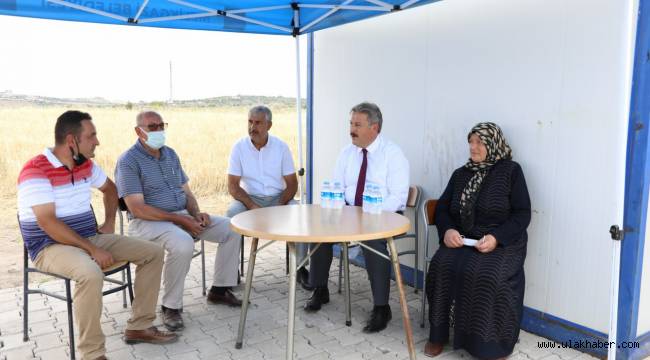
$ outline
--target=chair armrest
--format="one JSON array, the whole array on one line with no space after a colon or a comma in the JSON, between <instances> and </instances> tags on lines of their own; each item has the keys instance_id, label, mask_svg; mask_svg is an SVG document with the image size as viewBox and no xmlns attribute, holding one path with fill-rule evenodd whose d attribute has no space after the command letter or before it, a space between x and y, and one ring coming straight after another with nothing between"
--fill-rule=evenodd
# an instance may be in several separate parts
<instances>
[{"instance_id":1,"label":"chair armrest","mask_svg":"<svg viewBox=\"0 0 650 360\"><path fill-rule=\"evenodd\" d=\"M38 273L53 277L63 280L70 280L69 278L61 275L44 271L42 271L32 267L29 267L24 270L31 273Z\"/></svg>"},{"instance_id":2,"label":"chair armrest","mask_svg":"<svg viewBox=\"0 0 650 360\"><path fill-rule=\"evenodd\" d=\"M395 240L397 240L407 238L415 238L416 235L413 233L408 233L404 234L398 235L392 238Z\"/></svg>"},{"instance_id":3,"label":"chair armrest","mask_svg":"<svg viewBox=\"0 0 650 360\"><path fill-rule=\"evenodd\" d=\"M397 255L399 256L404 255L411 254L415 255L416 253L416 251L414 250L405 250L407 251L398 252Z\"/></svg>"},{"instance_id":4,"label":"chair armrest","mask_svg":"<svg viewBox=\"0 0 650 360\"><path fill-rule=\"evenodd\" d=\"M105 275L109 275L115 273L124 269L129 263L128 261L119 261L110 266L106 268L102 269L102 271Z\"/></svg>"}]
</instances>

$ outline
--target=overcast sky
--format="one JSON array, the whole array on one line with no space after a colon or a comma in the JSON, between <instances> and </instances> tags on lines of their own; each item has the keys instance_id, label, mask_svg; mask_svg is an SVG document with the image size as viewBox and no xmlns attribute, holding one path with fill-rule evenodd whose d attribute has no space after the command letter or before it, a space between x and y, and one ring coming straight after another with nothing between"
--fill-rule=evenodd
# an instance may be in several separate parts
<instances>
[{"instance_id":1,"label":"overcast sky","mask_svg":"<svg viewBox=\"0 0 650 360\"><path fill-rule=\"evenodd\" d=\"M295 40L291 37L203 31L177 30L68 22L5 16L0 15L0 81L0 92L10 90L18 94L64 97L103 97L111 100L134 101L168 100L169 96L169 63L172 62L173 96L175 100L231 95L278 95L294 97L296 93ZM301 38L302 97L305 97L306 37Z\"/></svg>"}]
</instances>

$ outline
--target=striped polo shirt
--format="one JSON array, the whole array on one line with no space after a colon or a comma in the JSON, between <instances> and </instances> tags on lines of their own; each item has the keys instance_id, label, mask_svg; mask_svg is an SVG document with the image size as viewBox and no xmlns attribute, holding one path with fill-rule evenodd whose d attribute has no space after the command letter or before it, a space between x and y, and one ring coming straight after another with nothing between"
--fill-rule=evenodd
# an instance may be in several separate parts
<instances>
[{"instance_id":1,"label":"striped polo shirt","mask_svg":"<svg viewBox=\"0 0 650 360\"><path fill-rule=\"evenodd\" d=\"M121 155L116 164L115 177L118 190L118 196L122 198L134 194L143 194L145 204L170 212L186 209L186 195L182 187L189 180L182 168L179 158L173 149L166 146L160 147L160 159L149 154L138 139L134 145Z\"/></svg>"},{"instance_id":2,"label":"striped polo shirt","mask_svg":"<svg viewBox=\"0 0 650 360\"><path fill-rule=\"evenodd\" d=\"M38 226L36 217L32 210L33 206L51 203L55 204L56 217L67 225L81 236L86 238L95 235L97 230L96 221L90 205L91 197L91 187L98 188L104 185L107 178L104 172L90 160L79 166L74 167L71 171L59 161L50 149L45 149L43 153L29 160L21 170L18 180L18 202L19 224L27 249L32 260L35 260L39 252L44 248L56 242Z\"/></svg>"}]
</instances>

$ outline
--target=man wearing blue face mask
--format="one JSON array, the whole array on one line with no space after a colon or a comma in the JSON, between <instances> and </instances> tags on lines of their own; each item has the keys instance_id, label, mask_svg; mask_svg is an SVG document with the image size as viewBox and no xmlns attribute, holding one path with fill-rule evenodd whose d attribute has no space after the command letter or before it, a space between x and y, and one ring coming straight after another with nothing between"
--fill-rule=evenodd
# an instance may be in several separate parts
<instances>
[{"instance_id":1,"label":"man wearing blue face mask","mask_svg":"<svg viewBox=\"0 0 650 360\"><path fill-rule=\"evenodd\" d=\"M210 291L213 302L221 303L232 306L241 306L241 301L235 297L230 288L237 284L239 259L239 235L230 230L229 218L209 215L200 211L198 203L188 185L189 180L182 167L178 156L173 149L165 145L165 132L167 125L158 113L151 111L145 111L137 115L135 131L138 136L136 143L119 158L116 167L116 180L119 198L123 198L129 210L129 233L162 245L166 252L163 282L162 312L163 324L171 331L179 330L184 327L181 312L185 277L189 270L194 247L194 238L201 238L205 240L219 243L214 266L213 285Z\"/></svg>"}]
</instances>

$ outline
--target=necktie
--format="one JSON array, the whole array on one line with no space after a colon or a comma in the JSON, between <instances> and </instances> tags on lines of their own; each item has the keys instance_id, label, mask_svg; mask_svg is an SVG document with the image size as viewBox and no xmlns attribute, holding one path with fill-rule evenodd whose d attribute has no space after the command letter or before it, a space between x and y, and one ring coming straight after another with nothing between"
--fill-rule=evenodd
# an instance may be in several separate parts
<instances>
[{"instance_id":1,"label":"necktie","mask_svg":"<svg viewBox=\"0 0 650 360\"><path fill-rule=\"evenodd\" d=\"M365 185L366 176L367 168L367 149L362 149L363 155L363 159L359 173L356 190L355 197L354 206L362 206L362 197Z\"/></svg>"}]
</instances>

